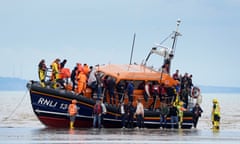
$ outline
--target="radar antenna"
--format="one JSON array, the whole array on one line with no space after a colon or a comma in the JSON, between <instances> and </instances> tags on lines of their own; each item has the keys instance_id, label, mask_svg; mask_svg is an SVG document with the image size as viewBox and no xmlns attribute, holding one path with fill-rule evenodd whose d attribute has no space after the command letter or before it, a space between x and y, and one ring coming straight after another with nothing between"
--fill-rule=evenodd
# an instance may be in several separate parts
<instances>
[{"instance_id":1,"label":"radar antenna","mask_svg":"<svg viewBox=\"0 0 240 144\"><path fill-rule=\"evenodd\" d=\"M152 48L144 61L143 65L144 64L146 67L147 62L152 54L154 53L156 54L164 57L164 64L162 65L168 64L168 73L170 73L170 67L171 61L174 56L175 51L176 49L177 37L182 35L178 32L178 31L180 23L181 23L181 20L179 19L178 18L177 23L176 31L174 31L166 38L159 44L155 44L156 46ZM173 39L173 43L171 48L169 48L162 46L162 42L163 44L166 40L170 38L171 37ZM162 48L159 50L157 50L158 47Z\"/></svg>"}]
</instances>

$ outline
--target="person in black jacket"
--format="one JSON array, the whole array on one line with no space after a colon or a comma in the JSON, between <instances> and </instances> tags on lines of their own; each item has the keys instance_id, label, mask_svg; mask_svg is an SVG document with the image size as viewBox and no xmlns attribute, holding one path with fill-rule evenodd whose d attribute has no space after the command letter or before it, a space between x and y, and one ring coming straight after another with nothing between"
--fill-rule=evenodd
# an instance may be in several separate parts
<instances>
[{"instance_id":1,"label":"person in black jacket","mask_svg":"<svg viewBox=\"0 0 240 144\"><path fill-rule=\"evenodd\" d=\"M125 123L127 115L127 105L124 104L124 102L121 102L119 105L119 111L121 115L121 124L122 128L125 128L126 127Z\"/></svg>"},{"instance_id":2,"label":"person in black jacket","mask_svg":"<svg viewBox=\"0 0 240 144\"><path fill-rule=\"evenodd\" d=\"M121 104L124 100L125 86L126 85L124 81L120 81L117 85L116 87L118 95L118 99Z\"/></svg>"},{"instance_id":3,"label":"person in black jacket","mask_svg":"<svg viewBox=\"0 0 240 144\"><path fill-rule=\"evenodd\" d=\"M127 106L126 113L127 111L127 125L125 125L129 128L133 128L133 124L134 116L135 109L134 106L133 106L131 101L130 100Z\"/></svg>"},{"instance_id":4,"label":"person in black jacket","mask_svg":"<svg viewBox=\"0 0 240 144\"><path fill-rule=\"evenodd\" d=\"M197 126L198 120L200 116L201 118L201 115L203 111L199 104L197 103L196 103L192 110L193 116L193 120L194 128L198 127Z\"/></svg>"},{"instance_id":5,"label":"person in black jacket","mask_svg":"<svg viewBox=\"0 0 240 144\"><path fill-rule=\"evenodd\" d=\"M76 83L76 79L77 67L74 67L74 68L71 73L72 89L72 91L75 91Z\"/></svg>"}]
</instances>

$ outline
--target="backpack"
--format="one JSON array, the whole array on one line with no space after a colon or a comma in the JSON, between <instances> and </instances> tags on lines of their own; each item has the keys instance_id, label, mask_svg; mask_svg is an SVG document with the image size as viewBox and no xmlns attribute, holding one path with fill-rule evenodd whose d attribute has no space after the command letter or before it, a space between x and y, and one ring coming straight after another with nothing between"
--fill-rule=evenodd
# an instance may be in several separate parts
<instances>
[{"instance_id":1,"label":"backpack","mask_svg":"<svg viewBox=\"0 0 240 144\"><path fill-rule=\"evenodd\" d=\"M102 112L101 104L96 104L94 107L94 114L101 114Z\"/></svg>"}]
</instances>

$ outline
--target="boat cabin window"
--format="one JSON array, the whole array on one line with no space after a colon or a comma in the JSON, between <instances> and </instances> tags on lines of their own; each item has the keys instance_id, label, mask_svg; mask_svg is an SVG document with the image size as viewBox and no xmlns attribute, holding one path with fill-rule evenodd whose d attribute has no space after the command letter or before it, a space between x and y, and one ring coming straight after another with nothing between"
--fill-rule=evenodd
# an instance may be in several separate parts
<instances>
[{"instance_id":1,"label":"boat cabin window","mask_svg":"<svg viewBox=\"0 0 240 144\"><path fill-rule=\"evenodd\" d=\"M104 85L106 86L109 81L113 81L110 83L116 83L116 78L113 77L108 75L104 75L104 73L101 73L102 76L101 77L102 80Z\"/></svg>"},{"instance_id":2,"label":"boat cabin window","mask_svg":"<svg viewBox=\"0 0 240 144\"><path fill-rule=\"evenodd\" d=\"M145 86L145 80L135 80L136 81L133 81L135 91L136 90L144 90ZM121 85L119 84L124 85L125 85L125 89L126 88L129 80L120 80L118 84ZM158 84L158 82L156 81L150 81L150 83L151 85L156 84Z\"/></svg>"},{"instance_id":3,"label":"boat cabin window","mask_svg":"<svg viewBox=\"0 0 240 144\"><path fill-rule=\"evenodd\" d=\"M115 86L119 86L120 85L124 86L125 90L127 88L128 82L131 80L125 80L123 79L118 82L117 83L117 79L112 76L108 75L104 74L106 73L100 72L101 78L103 80L103 84L106 86L107 85L107 81L110 79L113 79L114 83L115 81ZM136 90L144 90L145 86L145 82L146 84L145 80L133 80L134 88ZM155 85L159 84L158 81L147 81L151 84L149 85Z\"/></svg>"}]
</instances>

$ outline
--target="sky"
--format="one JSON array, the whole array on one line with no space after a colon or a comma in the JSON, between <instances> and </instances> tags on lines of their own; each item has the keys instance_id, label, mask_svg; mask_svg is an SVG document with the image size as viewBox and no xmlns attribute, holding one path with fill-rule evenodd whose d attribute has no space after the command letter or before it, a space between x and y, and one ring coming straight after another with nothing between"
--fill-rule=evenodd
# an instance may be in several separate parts
<instances>
[{"instance_id":1,"label":"sky","mask_svg":"<svg viewBox=\"0 0 240 144\"><path fill-rule=\"evenodd\" d=\"M0 77L16 77L28 80L37 80L38 76L37 72L38 64L41 59L45 59L48 66L57 58L68 60L66 67L72 69L77 62L84 63L90 65L116 63L119 64L128 64L130 60L130 56L133 40L134 32L136 34L132 62L141 63L146 57L152 47L164 40L171 33L176 30L176 20L181 19L179 30L182 36L178 37L175 54L172 62L171 73L178 69L182 75L186 72L193 75L193 84L199 85L239 87L240 81L240 49L239 45L240 39L240 0L128 0L0 0L0 67L1 65ZM152 56L148 63L150 65L161 66L163 61L161 57L157 56ZM171 47L172 39L162 44L167 47Z\"/></svg>"}]
</instances>

